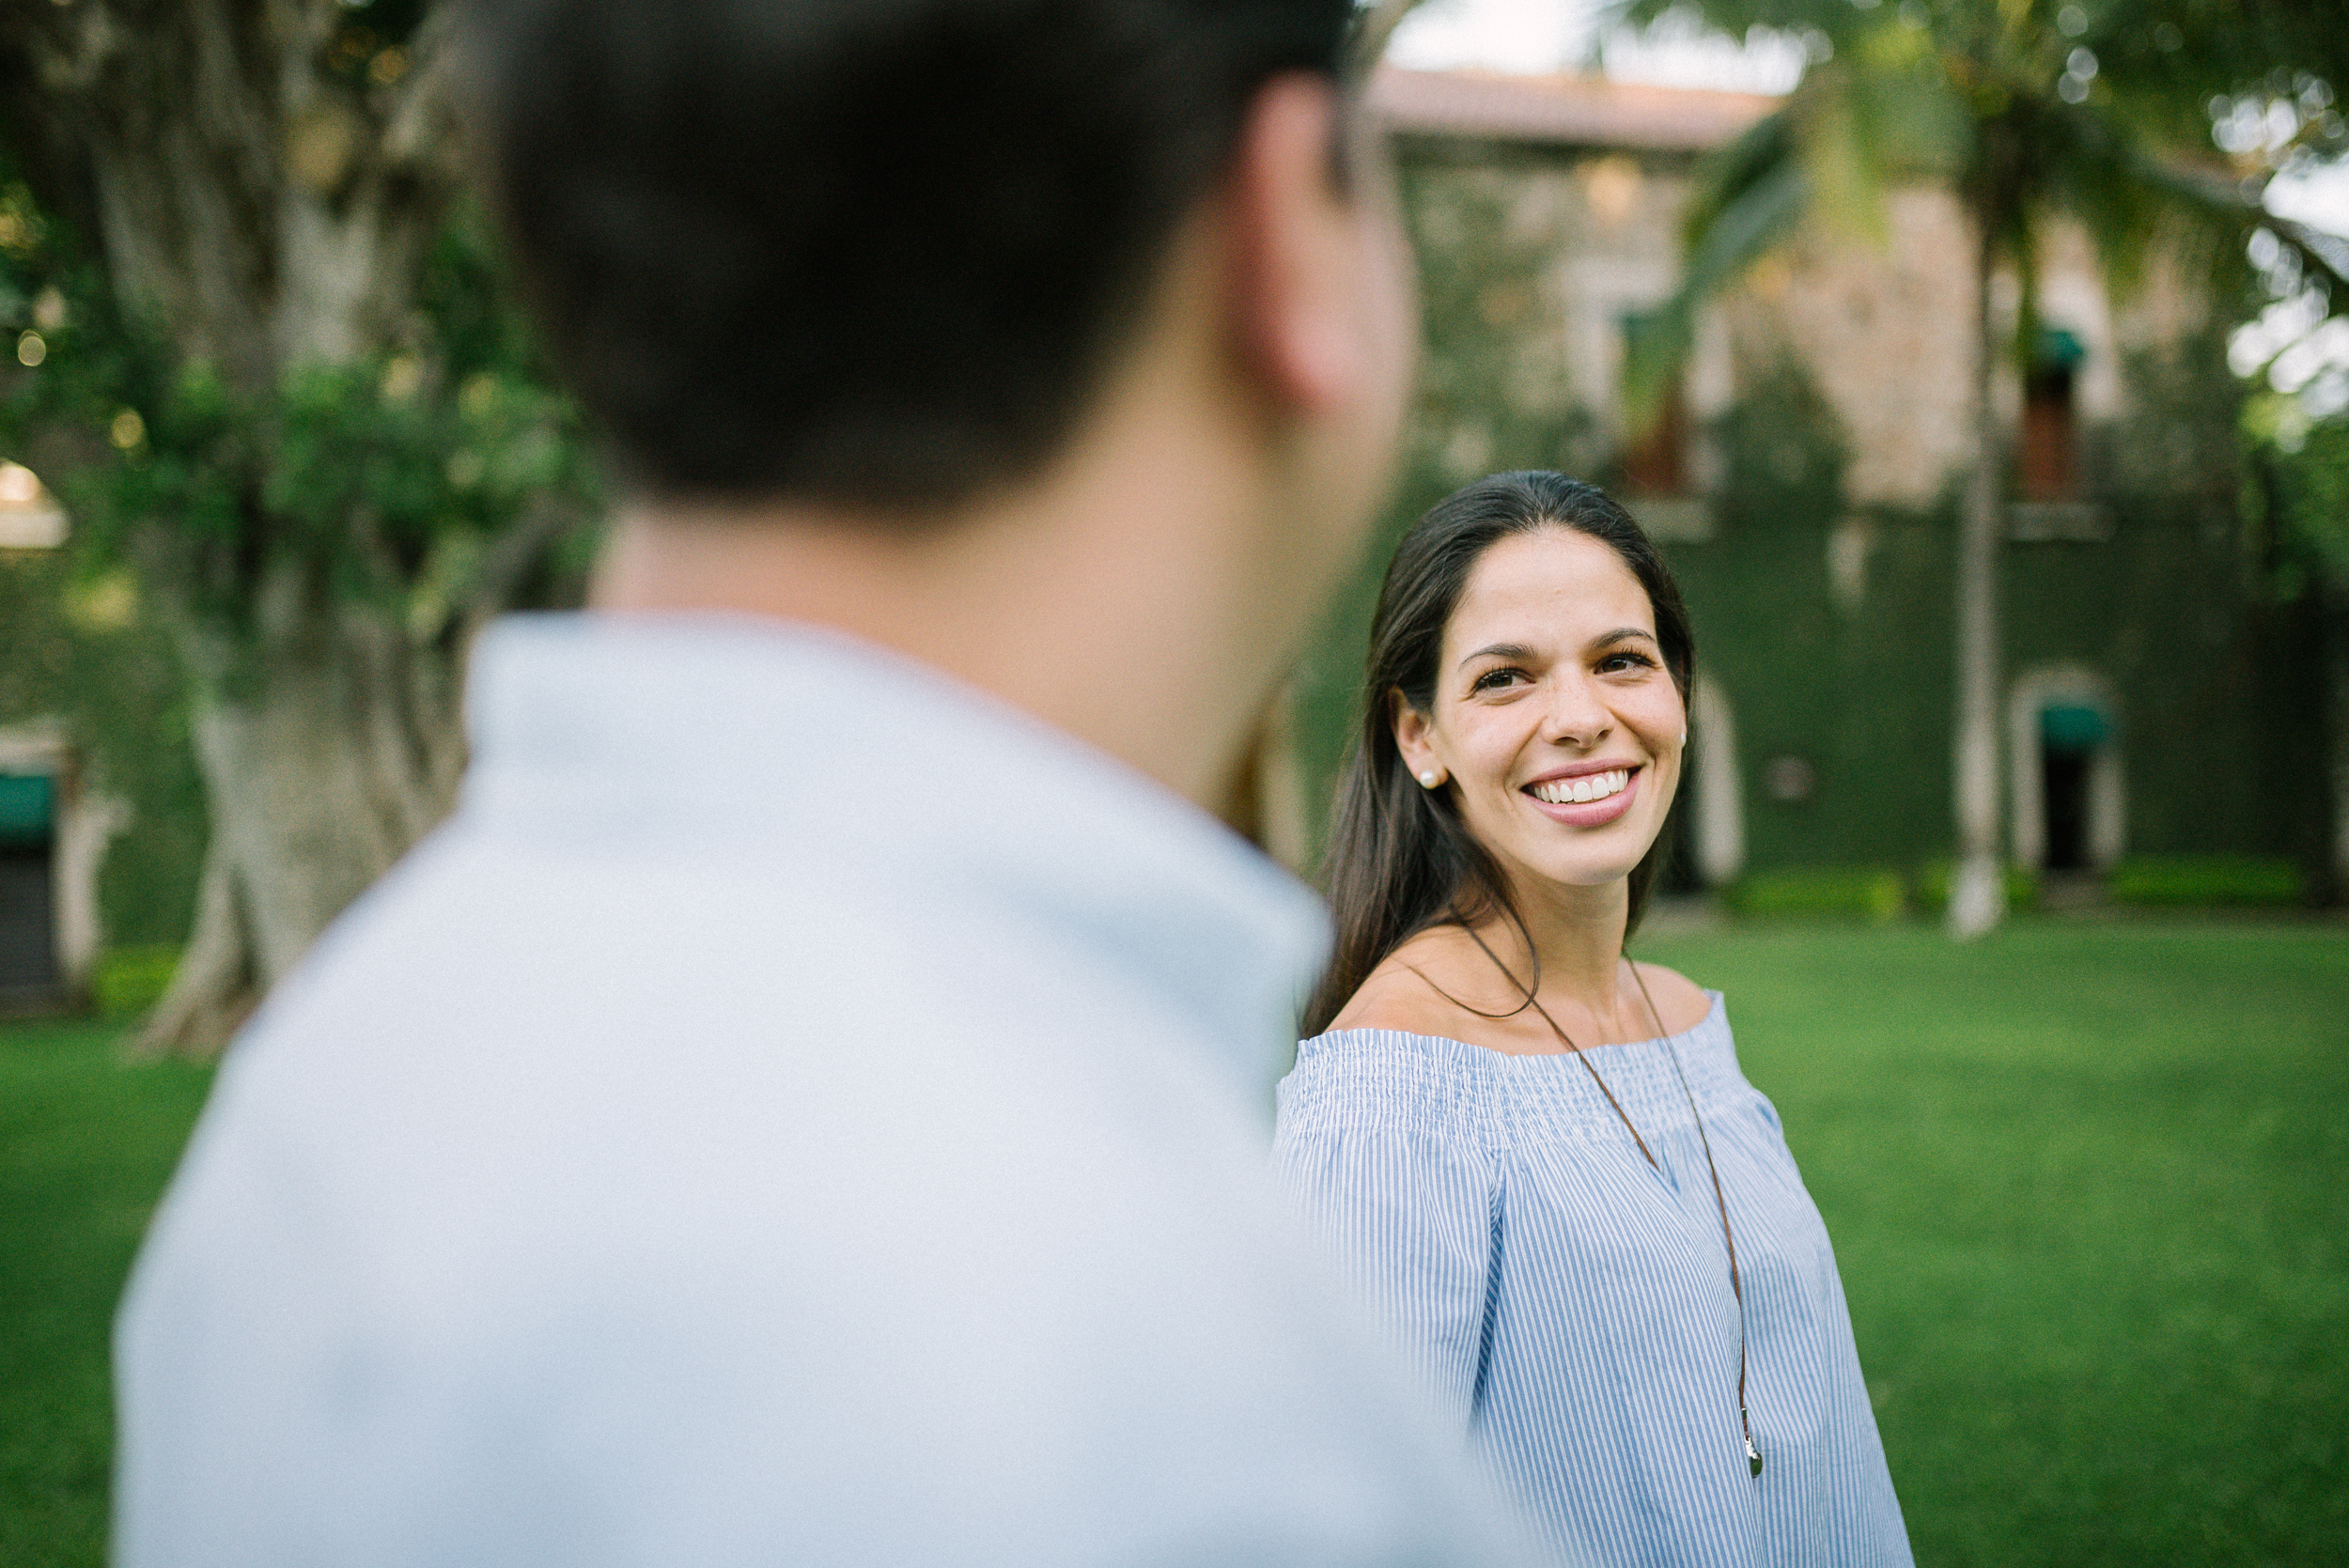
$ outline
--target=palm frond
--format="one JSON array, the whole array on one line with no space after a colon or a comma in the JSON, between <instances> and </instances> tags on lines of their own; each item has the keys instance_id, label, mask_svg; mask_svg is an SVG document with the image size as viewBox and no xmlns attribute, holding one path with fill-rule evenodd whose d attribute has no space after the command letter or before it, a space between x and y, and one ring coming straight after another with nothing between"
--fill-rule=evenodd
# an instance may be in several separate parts
<instances>
[{"instance_id":1,"label":"palm frond","mask_svg":"<svg viewBox=\"0 0 2349 1568\"><path fill-rule=\"evenodd\" d=\"M1666 391L1693 343L1695 317L1704 302L1724 290L1750 266L1786 237L1810 203L1811 185L1788 109L1782 109L1758 122L1713 161L1694 194L1684 222L1685 264L1678 287L1626 347L1624 369L1624 413L1629 428L1643 430L1660 411Z\"/></svg>"}]
</instances>

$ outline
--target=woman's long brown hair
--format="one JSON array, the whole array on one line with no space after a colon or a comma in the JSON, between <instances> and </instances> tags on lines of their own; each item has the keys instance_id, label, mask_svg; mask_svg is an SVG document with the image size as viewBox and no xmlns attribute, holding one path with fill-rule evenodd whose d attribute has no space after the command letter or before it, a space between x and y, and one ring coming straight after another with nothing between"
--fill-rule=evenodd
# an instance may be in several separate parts
<instances>
[{"instance_id":1,"label":"woman's long brown hair","mask_svg":"<svg viewBox=\"0 0 2349 1568\"><path fill-rule=\"evenodd\" d=\"M1495 913L1517 918L1500 868L1464 826L1446 791L1424 789L1410 774L1394 741L1389 694L1397 691L1422 713L1432 713L1443 633L1478 559L1498 540L1551 527L1580 532L1612 548L1647 594L1666 667L1686 703L1693 673L1693 641L1686 608L1660 553L1623 508L1593 486L1549 471L1499 474L1466 486L1437 505L1406 533L1388 569L1372 626L1360 735L1343 775L1324 875L1337 931L1332 960L1304 1012L1302 1032L1320 1034L1381 962L1409 937L1447 919L1476 924ZM1638 926L1665 846L1662 834L1630 874L1629 934Z\"/></svg>"}]
</instances>

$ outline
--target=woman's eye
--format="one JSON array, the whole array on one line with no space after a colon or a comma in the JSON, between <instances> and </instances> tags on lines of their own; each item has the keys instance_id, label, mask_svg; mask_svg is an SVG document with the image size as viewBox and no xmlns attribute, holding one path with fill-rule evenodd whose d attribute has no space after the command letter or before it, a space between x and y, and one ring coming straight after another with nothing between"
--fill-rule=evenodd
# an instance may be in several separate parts
<instances>
[{"instance_id":1,"label":"woman's eye","mask_svg":"<svg viewBox=\"0 0 2349 1568\"><path fill-rule=\"evenodd\" d=\"M1524 678L1522 672L1508 667L1485 672L1473 681L1470 689L1471 694L1503 689Z\"/></svg>"},{"instance_id":2,"label":"woman's eye","mask_svg":"<svg viewBox=\"0 0 2349 1568\"><path fill-rule=\"evenodd\" d=\"M1652 669L1656 667L1654 661L1642 654L1628 652L1618 652L1607 656L1599 662L1598 669L1603 673L1619 673L1625 671Z\"/></svg>"}]
</instances>

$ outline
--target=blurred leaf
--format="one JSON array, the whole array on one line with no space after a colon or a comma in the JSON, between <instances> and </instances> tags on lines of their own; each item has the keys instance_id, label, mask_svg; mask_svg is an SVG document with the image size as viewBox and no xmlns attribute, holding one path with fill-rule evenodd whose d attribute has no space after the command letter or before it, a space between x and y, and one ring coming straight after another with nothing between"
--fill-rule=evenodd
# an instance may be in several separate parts
<instances>
[{"instance_id":1,"label":"blurred leaf","mask_svg":"<svg viewBox=\"0 0 2349 1568\"><path fill-rule=\"evenodd\" d=\"M1687 214L1682 289L1625 370L1625 396L1637 423L1651 418L1683 354L1699 302L1730 287L1750 264L1804 223L1832 234L1880 236L1885 189L1920 178L1949 182L2023 274L2028 298L2041 225L2061 212L2090 230L2116 289L2134 285L2156 237L2223 295L2248 281L2242 243L2262 222L2336 277L2349 261L2349 244L2326 250L2323 238L2267 217L2256 199L2269 165L2228 164L2212 144L2212 107L2241 92L2287 95L2308 108L2307 135L2332 136L2322 113L2349 79L2349 5L2341 0L2175 0L2074 2L2075 16L2049 0L1920 0L1863 5L1848 0L1622 0L1604 10L1605 24L1636 27L1694 20L1736 38L1758 26L1832 44L1775 115L1706 162Z\"/></svg>"}]
</instances>

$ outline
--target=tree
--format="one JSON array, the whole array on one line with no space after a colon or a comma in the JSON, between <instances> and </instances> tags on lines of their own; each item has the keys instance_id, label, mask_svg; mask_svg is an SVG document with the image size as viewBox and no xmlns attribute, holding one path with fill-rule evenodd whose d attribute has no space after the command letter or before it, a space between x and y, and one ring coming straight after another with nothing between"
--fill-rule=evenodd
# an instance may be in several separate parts
<instances>
[{"instance_id":1,"label":"tree","mask_svg":"<svg viewBox=\"0 0 2349 1568\"><path fill-rule=\"evenodd\" d=\"M1965 208L1974 234L1976 356L1970 383L1972 452L1964 478L1959 527L1953 792L1957 861L1949 907L1950 930L1963 939L1989 930L2003 915L1998 737L2000 675L1997 561L2009 470L1991 390L2000 359L2024 354L2035 327L2034 266L2042 225L2059 211L2081 220L2121 286L2160 230L2181 255L2241 283L2244 241L2260 221L2321 267L2326 249L2316 238L2260 212L2259 185L2273 164L2220 163L2211 143L2213 95L2293 90L2295 81L2341 80L2349 21L2338 0L1626 0L1613 15L1640 26L1678 9L1736 35L1764 26L1801 39L1813 64L1786 102L1712 162L1685 223L1686 270L1681 290L1627 367L1626 395L1636 417L1657 405L1666 376L1686 349L1696 307L1811 216L1850 232L1875 228L1885 186L1911 178L1944 181ZM2021 279L2023 307L2011 338L1993 309L1993 279L2004 264ZM2339 117L2311 132L2339 140Z\"/></svg>"},{"instance_id":2,"label":"tree","mask_svg":"<svg viewBox=\"0 0 2349 1568\"><path fill-rule=\"evenodd\" d=\"M2261 489L2275 556L2279 598L2310 598L2319 616L2327 708L2317 720L2325 730L2326 768L2333 813L2324 868L2332 901L2349 900L2349 414L2339 413L2301 429L2287 411L2254 405L2255 446L2263 482Z\"/></svg>"},{"instance_id":3,"label":"tree","mask_svg":"<svg viewBox=\"0 0 2349 1568\"><path fill-rule=\"evenodd\" d=\"M132 567L148 610L168 624L191 691L193 737L209 800L210 839L193 939L145 1037L156 1048L210 1049L333 918L448 810L464 757L459 713L463 654L483 620L545 577L558 545L576 535L590 488L569 409L531 379L527 343L499 300L492 254L464 205L448 117L441 29L418 0L0 0L0 311L18 351L0 395L0 446L41 473L70 504L84 558Z\"/></svg>"}]
</instances>

